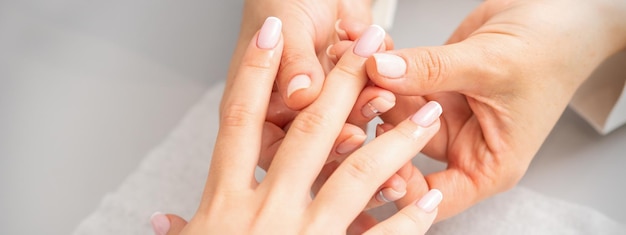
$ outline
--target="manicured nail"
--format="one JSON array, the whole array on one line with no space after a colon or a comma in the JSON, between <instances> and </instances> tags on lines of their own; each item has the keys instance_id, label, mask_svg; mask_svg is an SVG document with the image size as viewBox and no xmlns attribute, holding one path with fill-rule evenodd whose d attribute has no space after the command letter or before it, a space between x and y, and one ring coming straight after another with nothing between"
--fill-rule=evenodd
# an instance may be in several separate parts
<instances>
[{"instance_id":1,"label":"manicured nail","mask_svg":"<svg viewBox=\"0 0 626 235\"><path fill-rule=\"evenodd\" d=\"M368 137L365 135L354 135L349 138L345 140L337 146L335 151L339 154L345 154L351 152L355 150L362 145L365 140Z\"/></svg>"},{"instance_id":2,"label":"manicured nail","mask_svg":"<svg viewBox=\"0 0 626 235\"><path fill-rule=\"evenodd\" d=\"M338 61L337 55L336 55L334 50L332 50L334 45L332 44L330 45L329 45L325 51L327 57L334 63Z\"/></svg>"},{"instance_id":3,"label":"manicured nail","mask_svg":"<svg viewBox=\"0 0 626 235\"><path fill-rule=\"evenodd\" d=\"M341 19L338 19L335 24L334 27L337 34L340 40L348 40L348 35L346 31L340 28L340 25Z\"/></svg>"},{"instance_id":4,"label":"manicured nail","mask_svg":"<svg viewBox=\"0 0 626 235\"><path fill-rule=\"evenodd\" d=\"M268 17L265 21L259 33L257 40L257 47L261 49L273 49L277 44L280 38L282 26L281 20L275 17Z\"/></svg>"},{"instance_id":5,"label":"manicured nail","mask_svg":"<svg viewBox=\"0 0 626 235\"><path fill-rule=\"evenodd\" d=\"M442 108L438 102L434 101L430 101L425 105L409 119L418 125L423 127L427 127L434 123L439 117L440 116L442 112Z\"/></svg>"},{"instance_id":6,"label":"manicured nail","mask_svg":"<svg viewBox=\"0 0 626 235\"><path fill-rule=\"evenodd\" d=\"M373 53L377 52L384 40L385 36L385 31L381 27L376 25L372 25L367 29L357 41L353 51L357 55L364 57L370 57Z\"/></svg>"},{"instance_id":7,"label":"manicured nail","mask_svg":"<svg viewBox=\"0 0 626 235\"><path fill-rule=\"evenodd\" d=\"M382 129L382 124L378 124L377 126L376 124L376 136L380 136L381 135L385 132L383 128Z\"/></svg>"},{"instance_id":8,"label":"manicured nail","mask_svg":"<svg viewBox=\"0 0 626 235\"><path fill-rule=\"evenodd\" d=\"M383 97L376 97L363 106L361 110L362 114L367 118L372 118L391 109L395 104L395 100L389 100Z\"/></svg>"},{"instance_id":9,"label":"manicured nail","mask_svg":"<svg viewBox=\"0 0 626 235\"><path fill-rule=\"evenodd\" d=\"M293 77L289 83L287 89L287 96L288 98L295 92L299 90L308 88L311 84L311 80L309 76L304 74L300 74Z\"/></svg>"},{"instance_id":10,"label":"manicured nail","mask_svg":"<svg viewBox=\"0 0 626 235\"><path fill-rule=\"evenodd\" d=\"M406 70L406 63L404 59L396 55L384 53L377 53L373 55L373 56L376 63L377 71L379 75L389 78L400 78L405 76Z\"/></svg>"},{"instance_id":11,"label":"manicured nail","mask_svg":"<svg viewBox=\"0 0 626 235\"><path fill-rule=\"evenodd\" d=\"M418 207L425 211L429 213L435 210L443 199L443 195L442 195L441 191L440 191L436 189L431 189L428 193L423 196L416 204Z\"/></svg>"},{"instance_id":12,"label":"manicured nail","mask_svg":"<svg viewBox=\"0 0 626 235\"><path fill-rule=\"evenodd\" d=\"M376 198L378 201L387 203L388 202L392 202L401 199L406 193L406 191L402 192L399 192L395 190L392 188L383 188L385 189L380 190L376 197Z\"/></svg>"},{"instance_id":13,"label":"manicured nail","mask_svg":"<svg viewBox=\"0 0 626 235\"><path fill-rule=\"evenodd\" d=\"M151 215L150 220L155 234L158 235L166 235L170 228L170 222L166 215L160 212L155 212L155 213Z\"/></svg>"}]
</instances>

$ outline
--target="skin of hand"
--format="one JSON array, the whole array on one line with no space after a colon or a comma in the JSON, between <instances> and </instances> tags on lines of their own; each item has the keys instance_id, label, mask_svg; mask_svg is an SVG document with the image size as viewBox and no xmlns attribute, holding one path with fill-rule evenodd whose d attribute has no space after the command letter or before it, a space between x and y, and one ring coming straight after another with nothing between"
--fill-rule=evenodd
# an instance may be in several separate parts
<instances>
[{"instance_id":1,"label":"skin of hand","mask_svg":"<svg viewBox=\"0 0 626 235\"><path fill-rule=\"evenodd\" d=\"M293 110L300 110L313 102L318 95L324 83L325 73L331 66L325 56L325 51L329 45L337 41L335 33L335 24L338 19L354 19L366 24L371 23L371 0L246 0L244 4L242 24L238 43L232 58L228 78L232 77L237 70L244 51L250 39L268 16L276 16L284 20L284 34L285 46L277 79L277 89L286 105ZM227 91L231 84L226 83Z\"/></svg>"},{"instance_id":2,"label":"skin of hand","mask_svg":"<svg viewBox=\"0 0 626 235\"><path fill-rule=\"evenodd\" d=\"M273 91L264 131L264 144L259 165L266 170L283 138L298 110L308 106L318 95L324 82L325 74L333 67L337 60L326 53L329 45L337 41L343 34L337 35L336 29L340 19L348 24L353 21L366 25L371 21L371 0L246 0L244 6L242 24L238 43L232 58L228 78L234 77L245 48L256 30L267 16L274 15L284 20L284 48L275 88ZM333 161L340 161L351 152L362 145L366 138L363 128L373 117L390 109L395 104L395 98L392 93L383 89L371 87L363 91L355 106L360 111L350 116L336 141L335 151L331 151L327 167L319 178L326 178L336 165ZM403 196L406 190L404 179L395 175L381 186L381 193L373 197L368 208L372 208L397 199ZM393 41L387 36L381 50L393 49ZM230 92L232 79L227 80L225 92ZM315 184L314 191L318 188L319 184Z\"/></svg>"},{"instance_id":3,"label":"skin of hand","mask_svg":"<svg viewBox=\"0 0 626 235\"><path fill-rule=\"evenodd\" d=\"M289 131L279 147L264 180L259 183L253 175L261 152L265 115L270 102L272 89L280 61L283 44L280 19L270 17L249 44L236 75L231 82L232 90L224 94L223 101L220 111L220 126L208 177L201 203L196 213L189 223L177 216L155 213L150 220L157 235L195 234L343 234L366 206L372 194L408 160L416 154L439 131L442 108L437 102L430 102L413 115L346 157L320 188L316 196L312 198L310 194L312 184L325 163L326 158L349 115L350 111L368 80L364 67L366 58L377 51L384 38L384 31L379 27L371 27L350 49L326 78L325 85L317 99L294 118ZM366 234L424 234L436 217L438 204L442 199L442 193L434 188L422 198L403 208L390 218L362 231Z\"/></svg>"},{"instance_id":4,"label":"skin of hand","mask_svg":"<svg viewBox=\"0 0 626 235\"><path fill-rule=\"evenodd\" d=\"M472 12L461 24L444 46L430 47L419 47L374 54L366 63L367 72L374 85L396 93L396 107L381 116L391 126L398 124L426 102L435 100L443 105L444 113L441 117L441 129L423 151L426 155L447 163L447 169L424 176L414 167L404 167L399 173L407 182L407 195L395 203L400 209L433 188L439 188L446 196L440 207L438 220L447 218L490 196L513 187L525 173L532 159L560 116L578 87L604 59L626 47L626 1L618 0L585 1L581 0L488 0Z\"/></svg>"}]
</instances>

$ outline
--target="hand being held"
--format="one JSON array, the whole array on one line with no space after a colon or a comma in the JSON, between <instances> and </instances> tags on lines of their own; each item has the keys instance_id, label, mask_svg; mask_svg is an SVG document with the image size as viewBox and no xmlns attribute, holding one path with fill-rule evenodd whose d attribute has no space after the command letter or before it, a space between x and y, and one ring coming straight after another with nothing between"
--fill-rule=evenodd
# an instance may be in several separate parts
<instances>
[{"instance_id":1,"label":"hand being held","mask_svg":"<svg viewBox=\"0 0 626 235\"><path fill-rule=\"evenodd\" d=\"M376 190L404 164L418 152L439 129L441 108L437 102L432 102L407 119L348 156L321 186L315 197L310 195L312 185L326 161L327 156L349 115L350 111L368 80L363 68L366 58L378 50L384 38L384 31L378 27L372 27L352 46L326 78L326 85L313 103L296 115L285 137L276 152L263 181L257 182L253 176L262 148L263 130L267 111L282 51L281 22L276 18L268 18L259 33L255 34L244 55L235 77L230 82L230 91L224 94L220 115L220 126L209 173L201 203L195 215L188 223L183 219L174 215L155 214L151 219L156 234L344 234L354 219L361 213ZM408 204L392 217L363 230L368 234L424 234L436 217L438 204L443 196L438 190L432 190L421 199Z\"/></svg>"}]
</instances>

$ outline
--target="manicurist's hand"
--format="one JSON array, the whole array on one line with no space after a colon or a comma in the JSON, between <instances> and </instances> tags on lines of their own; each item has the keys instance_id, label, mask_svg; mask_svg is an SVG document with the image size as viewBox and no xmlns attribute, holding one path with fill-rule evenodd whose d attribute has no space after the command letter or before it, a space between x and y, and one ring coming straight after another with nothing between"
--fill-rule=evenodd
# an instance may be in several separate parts
<instances>
[{"instance_id":1,"label":"manicurist's hand","mask_svg":"<svg viewBox=\"0 0 626 235\"><path fill-rule=\"evenodd\" d=\"M488 0L478 7L459 27L444 47L418 47L376 54L367 61L367 73L374 84L397 94L396 106L381 117L390 125L400 124L422 105L432 101L438 101L443 107L441 129L423 151L429 156L448 163L447 169L423 177L415 167L398 173L407 179L407 195L396 203L400 207L407 206L429 190L427 186L440 189L446 197L440 208L439 218L445 218L458 213L481 200L514 186L524 174L532 159L560 116L576 89L604 59L626 47L626 1L620 0L518 0L508 1Z\"/></svg>"},{"instance_id":2,"label":"manicurist's hand","mask_svg":"<svg viewBox=\"0 0 626 235\"><path fill-rule=\"evenodd\" d=\"M421 109L366 145L358 149L344 159L319 189L315 197L311 197L311 187L319 174L360 93L368 80L363 66L366 59L378 50L384 38L384 31L378 27L372 27L363 34L329 73L319 96L313 103L297 114L281 144L277 148L265 177L261 182L255 181L254 174L262 147L263 130L267 111L284 43L281 33L281 22L276 18L268 18L259 32L253 37L232 80L230 90L224 94L220 115L220 127L202 200L196 214L188 223L183 219L174 215L155 214L151 220L156 234L344 234L352 222L358 217L378 188L419 151L438 130L440 125L441 106L436 102L427 103ZM435 218L442 195L438 190L432 189L420 199L407 204L396 214L386 220L368 227L360 227L361 231L370 234L424 234Z\"/></svg>"}]
</instances>

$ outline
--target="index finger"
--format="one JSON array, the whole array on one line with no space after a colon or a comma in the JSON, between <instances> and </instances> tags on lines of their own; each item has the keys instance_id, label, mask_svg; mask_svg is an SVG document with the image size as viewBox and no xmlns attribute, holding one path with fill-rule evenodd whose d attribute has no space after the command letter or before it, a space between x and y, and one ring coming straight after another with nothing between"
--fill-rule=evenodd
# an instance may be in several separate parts
<instances>
[{"instance_id":1,"label":"index finger","mask_svg":"<svg viewBox=\"0 0 626 235\"><path fill-rule=\"evenodd\" d=\"M278 18L268 17L260 30L251 41L238 69L223 97L220 112L220 126L209 173L209 180L213 176L216 180L225 181L223 185L234 187L249 186L254 178L254 170L257 164L260 151L262 131L272 89L280 61L283 44L281 33L282 23ZM228 174L228 177L217 177L215 177ZM238 175L233 175L234 171Z\"/></svg>"}]
</instances>

